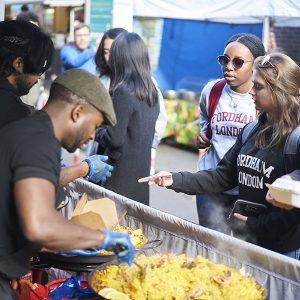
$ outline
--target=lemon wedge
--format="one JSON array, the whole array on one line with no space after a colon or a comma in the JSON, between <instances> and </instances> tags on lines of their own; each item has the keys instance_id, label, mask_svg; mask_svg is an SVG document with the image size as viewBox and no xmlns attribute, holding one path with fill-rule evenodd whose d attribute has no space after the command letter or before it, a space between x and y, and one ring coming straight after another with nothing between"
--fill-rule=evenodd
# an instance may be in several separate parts
<instances>
[{"instance_id":1,"label":"lemon wedge","mask_svg":"<svg viewBox=\"0 0 300 300\"><path fill-rule=\"evenodd\" d=\"M111 300L130 300L130 298L125 294L120 292L115 289L111 288L104 288L98 292L98 294L106 299Z\"/></svg>"},{"instance_id":2,"label":"lemon wedge","mask_svg":"<svg viewBox=\"0 0 300 300\"><path fill-rule=\"evenodd\" d=\"M98 293L99 295L106 298L107 295L111 292L117 292L117 290L113 288L105 288L101 289Z\"/></svg>"},{"instance_id":3,"label":"lemon wedge","mask_svg":"<svg viewBox=\"0 0 300 300\"><path fill-rule=\"evenodd\" d=\"M111 300L130 300L130 299L126 294L116 291L115 292L111 292L104 298Z\"/></svg>"}]
</instances>

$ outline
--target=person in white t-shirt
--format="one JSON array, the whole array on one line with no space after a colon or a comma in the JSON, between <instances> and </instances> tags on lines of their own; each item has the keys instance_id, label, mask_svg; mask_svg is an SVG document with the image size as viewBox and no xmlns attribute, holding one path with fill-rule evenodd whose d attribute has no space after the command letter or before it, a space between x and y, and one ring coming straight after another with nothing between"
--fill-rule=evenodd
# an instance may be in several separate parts
<instances>
[{"instance_id":1,"label":"person in white t-shirt","mask_svg":"<svg viewBox=\"0 0 300 300\"><path fill-rule=\"evenodd\" d=\"M201 132L198 138L199 149L207 149L198 161L198 170L203 170L214 169L225 154L234 144L239 133L244 126L256 119L256 111L253 101L249 92L252 87L252 69L254 60L259 56L263 56L265 52L264 46L259 38L252 34L242 33L232 36L226 43L223 55L218 56L218 60L221 66L223 75L226 83L222 91L217 105L210 123L211 129L211 140L207 137L209 102L209 96L213 87L220 79L208 83L203 89L200 99L200 118ZM233 203L237 197L237 190L232 189L223 194L205 194L197 196L197 207L199 220L199 224L206 227L227 233L230 231L226 223L226 218L229 213Z\"/></svg>"}]
</instances>

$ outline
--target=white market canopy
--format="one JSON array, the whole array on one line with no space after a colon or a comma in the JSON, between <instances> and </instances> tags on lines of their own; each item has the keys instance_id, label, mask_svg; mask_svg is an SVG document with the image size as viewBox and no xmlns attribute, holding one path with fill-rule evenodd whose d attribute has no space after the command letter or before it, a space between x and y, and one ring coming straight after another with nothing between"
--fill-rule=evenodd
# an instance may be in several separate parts
<instances>
[{"instance_id":1,"label":"white market canopy","mask_svg":"<svg viewBox=\"0 0 300 300\"><path fill-rule=\"evenodd\" d=\"M6 5L19 4L24 4L39 3L43 1L38 0L7 0L3 1L3 0L0 2Z\"/></svg>"},{"instance_id":2,"label":"white market canopy","mask_svg":"<svg viewBox=\"0 0 300 300\"><path fill-rule=\"evenodd\" d=\"M261 23L267 17L274 17L275 21L283 24L283 26L300 26L300 0L114 0L115 4L119 4L123 7L130 7L133 16L142 17L167 18L177 19L198 20L205 20L229 23ZM79 6L83 4L89 4L90 0L10 0L0 0L2 10L5 4L35 3L39 2L53 6Z\"/></svg>"},{"instance_id":3,"label":"white market canopy","mask_svg":"<svg viewBox=\"0 0 300 300\"><path fill-rule=\"evenodd\" d=\"M84 4L85 2L85 0L71 0L73 1L65 0L5 0L5 4L7 5L20 4L42 3L47 5L54 6L80 6Z\"/></svg>"},{"instance_id":4,"label":"white market canopy","mask_svg":"<svg viewBox=\"0 0 300 300\"><path fill-rule=\"evenodd\" d=\"M274 17L283 19L300 18L300 0L188 0L184 1L180 0L133 0L133 15L136 16L147 17L180 19L205 20L216 21L230 23L241 23L241 18L244 23L253 23L262 22L265 17Z\"/></svg>"}]
</instances>

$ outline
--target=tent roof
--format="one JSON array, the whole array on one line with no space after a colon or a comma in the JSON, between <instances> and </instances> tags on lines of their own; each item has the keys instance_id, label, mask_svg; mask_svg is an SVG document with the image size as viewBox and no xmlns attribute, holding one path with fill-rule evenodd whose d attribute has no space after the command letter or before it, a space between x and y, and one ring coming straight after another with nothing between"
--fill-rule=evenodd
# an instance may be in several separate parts
<instances>
[{"instance_id":1,"label":"tent roof","mask_svg":"<svg viewBox=\"0 0 300 300\"><path fill-rule=\"evenodd\" d=\"M254 22L260 20L260 21L265 17L300 17L300 0L209 0L191 0L187 1L169 0L133 0L133 14L137 16L165 18L185 19L200 20L226 20L230 19L230 23L236 23L236 19L245 18Z\"/></svg>"},{"instance_id":2,"label":"tent roof","mask_svg":"<svg viewBox=\"0 0 300 300\"><path fill-rule=\"evenodd\" d=\"M5 0L5 5L22 4L38 3L42 3L47 4L53 6L67 6L65 7L72 6L80 6L84 4L85 2L85 0L74 0L70 1L66 0Z\"/></svg>"},{"instance_id":3,"label":"tent roof","mask_svg":"<svg viewBox=\"0 0 300 300\"><path fill-rule=\"evenodd\" d=\"M5 1L5 5L21 4L25 4L38 3L43 2L40 0L5 0L4 3Z\"/></svg>"}]
</instances>

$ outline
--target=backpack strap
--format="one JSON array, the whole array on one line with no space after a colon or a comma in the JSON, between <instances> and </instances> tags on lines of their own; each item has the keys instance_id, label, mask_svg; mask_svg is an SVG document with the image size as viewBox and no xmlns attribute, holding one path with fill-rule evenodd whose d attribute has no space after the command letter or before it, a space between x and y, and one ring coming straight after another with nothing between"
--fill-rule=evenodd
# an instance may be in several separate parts
<instances>
[{"instance_id":1,"label":"backpack strap","mask_svg":"<svg viewBox=\"0 0 300 300\"><path fill-rule=\"evenodd\" d=\"M221 79L223 80L220 80L214 84L210 92L209 98L208 115L208 123L206 133L206 137L207 135L208 139L211 139L212 135L211 124L211 120L213 116L217 106L224 87L226 83L225 79Z\"/></svg>"},{"instance_id":2,"label":"backpack strap","mask_svg":"<svg viewBox=\"0 0 300 300\"><path fill-rule=\"evenodd\" d=\"M258 121L256 120L252 122L245 125L243 129L242 136L242 145L246 144L245 143L252 134L258 125Z\"/></svg>"},{"instance_id":3,"label":"backpack strap","mask_svg":"<svg viewBox=\"0 0 300 300\"><path fill-rule=\"evenodd\" d=\"M290 134L287 138L284 148L284 156L286 172L289 173L296 169L300 167L295 164L296 160L299 160L298 156L297 158L297 154L300 144L300 126L297 126Z\"/></svg>"},{"instance_id":4,"label":"backpack strap","mask_svg":"<svg viewBox=\"0 0 300 300\"><path fill-rule=\"evenodd\" d=\"M294 129L287 138L284 148L283 152L284 154L284 163L286 171L287 174L295 170L300 168L300 159L297 154L300 146L300 125ZM245 126L243 130L242 137L242 143L244 146L244 144L252 134L255 130L258 125L258 121L253 121L253 122L246 125Z\"/></svg>"}]
</instances>

